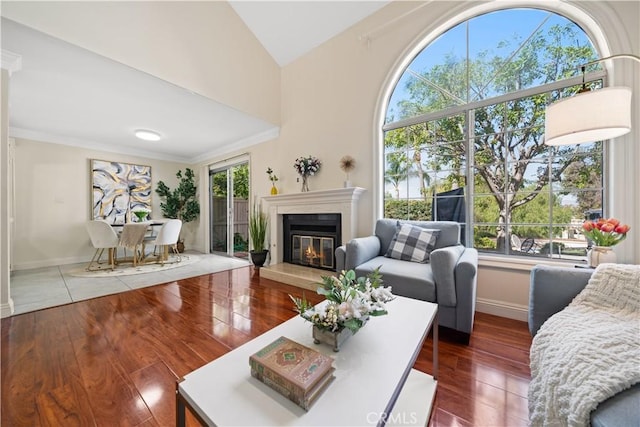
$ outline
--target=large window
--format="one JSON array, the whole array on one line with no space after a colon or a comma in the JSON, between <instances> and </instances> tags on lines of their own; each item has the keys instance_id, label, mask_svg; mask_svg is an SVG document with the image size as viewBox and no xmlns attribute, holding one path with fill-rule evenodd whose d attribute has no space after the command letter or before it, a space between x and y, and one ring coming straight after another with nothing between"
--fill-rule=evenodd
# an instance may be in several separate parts
<instances>
[{"instance_id":1,"label":"large window","mask_svg":"<svg viewBox=\"0 0 640 427\"><path fill-rule=\"evenodd\" d=\"M584 258L589 242L581 233L581 225L585 218L599 217L603 212L603 143L598 141L575 146L549 147L544 144L544 112L547 104L574 94L583 87L583 77L576 72L580 65L598 57L590 41L576 24L554 13L533 9L515 9L494 12L471 19L449 30L419 53L402 74L391 97L384 127L384 217L420 220L453 220L463 224L463 242L486 253L577 259ZM584 85L594 90L602 87L604 74L595 66L585 72Z\"/></svg>"}]
</instances>

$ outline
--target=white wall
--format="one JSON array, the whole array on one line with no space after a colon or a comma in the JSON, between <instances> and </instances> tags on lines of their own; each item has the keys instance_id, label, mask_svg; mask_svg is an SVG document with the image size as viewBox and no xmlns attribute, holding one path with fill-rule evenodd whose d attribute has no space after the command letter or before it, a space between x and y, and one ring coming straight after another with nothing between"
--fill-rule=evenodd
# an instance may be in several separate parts
<instances>
[{"instance_id":1,"label":"white wall","mask_svg":"<svg viewBox=\"0 0 640 427\"><path fill-rule=\"evenodd\" d=\"M227 2L221 1L123 1L45 2L2 1L2 16L158 77L219 102L277 125L280 121L280 68Z\"/></svg>"},{"instance_id":2,"label":"white wall","mask_svg":"<svg viewBox=\"0 0 640 427\"><path fill-rule=\"evenodd\" d=\"M351 182L368 190L361 200L358 235L369 235L379 211L375 204L380 179L377 172L380 122L384 108L384 90L391 88L402 60L429 35L434 36L461 21L472 16L492 7L491 2L430 2L424 7L415 2L394 2L386 7L282 69L282 124L279 139L249 149L252 156L252 186L257 195L267 195L270 185L265 171L270 165L280 179L277 186L286 193L300 191L292 165L297 156L315 155L324 162L320 173L310 179L311 190L341 187L345 176L338 166L339 158L348 153L357 160L356 170L351 174ZM640 17L639 2L583 2L578 4L581 10L566 3L537 1L528 5L546 6L569 15L585 28L594 27L592 19L601 23L601 34L590 33L598 42L603 54L632 52L638 55L640 35L637 24ZM640 188L640 174L634 165L640 164L640 151L636 148L640 139L640 125L637 115L640 91L637 73L622 72L633 65L616 63L614 82L634 87L636 107L632 134L620 139L612 153L612 213L631 225L640 223L640 195L629 191L628 181L637 183L636 188ZM496 258L482 261L479 273L478 310L526 320L530 263ZM640 228L633 226L630 237L617 248L619 259L624 262L640 263ZM502 1L500 7L508 7L510 2Z\"/></svg>"},{"instance_id":3,"label":"white wall","mask_svg":"<svg viewBox=\"0 0 640 427\"><path fill-rule=\"evenodd\" d=\"M172 189L176 188L177 179L174 174L188 165L184 164L77 148L69 146L16 139L15 152L16 217L15 222L13 265L16 270L88 261L94 253L85 226L86 221L91 218L91 196L90 159L124 162L151 166L152 189L157 188L157 182L162 180ZM152 217L162 217L159 196L152 192ZM184 235L188 237L192 235L187 228L197 228L197 223L187 224ZM192 238L184 243L188 248Z\"/></svg>"}]
</instances>

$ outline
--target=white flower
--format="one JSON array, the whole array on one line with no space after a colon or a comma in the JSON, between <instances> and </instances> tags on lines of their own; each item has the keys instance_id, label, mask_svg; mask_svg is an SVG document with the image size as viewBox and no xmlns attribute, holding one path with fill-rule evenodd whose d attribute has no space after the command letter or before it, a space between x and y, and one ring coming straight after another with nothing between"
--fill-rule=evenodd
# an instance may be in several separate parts
<instances>
[{"instance_id":1,"label":"white flower","mask_svg":"<svg viewBox=\"0 0 640 427\"><path fill-rule=\"evenodd\" d=\"M318 290L319 294L326 296L328 301L323 310L317 312L310 308L306 301L293 298L299 313L305 319L310 321L316 326L326 330L335 331L348 327L355 333L364 323L366 318L372 315L376 316L387 314L385 303L393 299L390 287L383 287L381 277L377 270L365 279L358 279L354 271L342 271L338 277L332 276L323 277L323 282Z\"/></svg>"},{"instance_id":2,"label":"white flower","mask_svg":"<svg viewBox=\"0 0 640 427\"><path fill-rule=\"evenodd\" d=\"M372 289L371 294L372 299L379 302L387 302L392 300L393 298L390 287L380 287Z\"/></svg>"}]
</instances>

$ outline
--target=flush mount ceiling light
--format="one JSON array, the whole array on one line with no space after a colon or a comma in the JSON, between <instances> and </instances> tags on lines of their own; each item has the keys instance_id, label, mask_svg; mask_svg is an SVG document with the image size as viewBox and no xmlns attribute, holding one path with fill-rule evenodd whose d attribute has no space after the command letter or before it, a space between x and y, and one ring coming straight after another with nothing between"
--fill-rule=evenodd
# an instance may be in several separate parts
<instances>
[{"instance_id":1,"label":"flush mount ceiling light","mask_svg":"<svg viewBox=\"0 0 640 427\"><path fill-rule=\"evenodd\" d=\"M632 89L625 87L612 87L591 91L587 90L583 82L583 89L575 96L561 100L548 106L545 113L545 144L554 146L578 144L598 141L618 137L631 131L631 105ZM618 54L592 61L581 66L584 81L585 68L590 65L610 59L619 58L633 59L640 62L640 56L625 54Z\"/></svg>"},{"instance_id":2,"label":"flush mount ceiling light","mask_svg":"<svg viewBox=\"0 0 640 427\"><path fill-rule=\"evenodd\" d=\"M147 141L157 141L161 139L161 137L159 133L149 130L140 129L135 131L135 136L140 139Z\"/></svg>"}]
</instances>

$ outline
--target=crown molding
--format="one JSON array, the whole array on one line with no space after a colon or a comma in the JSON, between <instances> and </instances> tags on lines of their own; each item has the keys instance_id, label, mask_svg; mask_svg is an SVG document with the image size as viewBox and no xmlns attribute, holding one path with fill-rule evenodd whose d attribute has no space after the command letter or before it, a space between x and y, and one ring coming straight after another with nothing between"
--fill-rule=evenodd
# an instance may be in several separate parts
<instances>
[{"instance_id":1,"label":"crown molding","mask_svg":"<svg viewBox=\"0 0 640 427\"><path fill-rule=\"evenodd\" d=\"M9 75L20 70L22 67L22 56L13 52L3 49L1 51L1 63L2 69L6 69L9 73Z\"/></svg>"}]
</instances>

